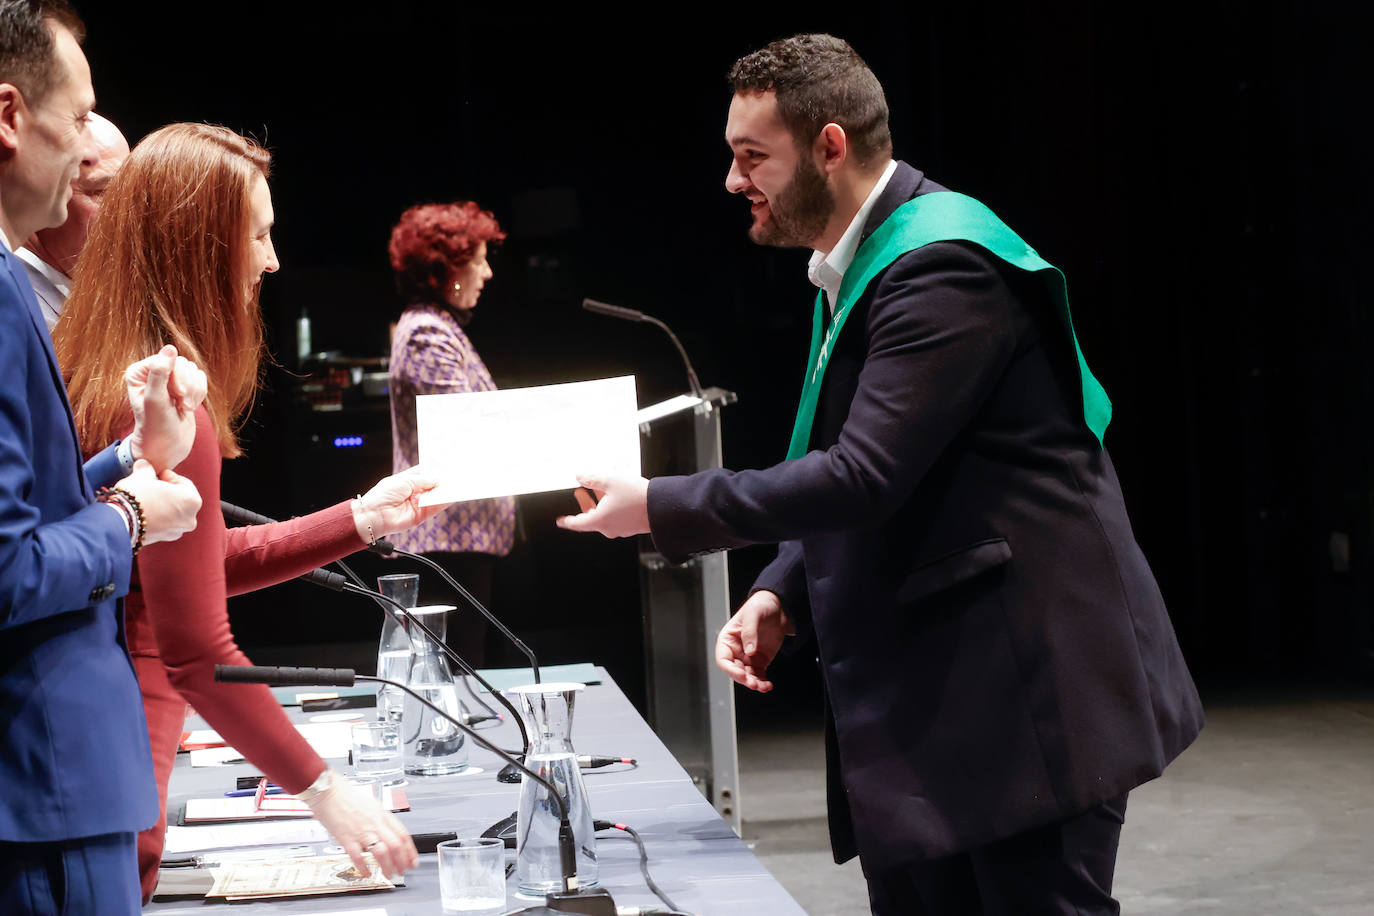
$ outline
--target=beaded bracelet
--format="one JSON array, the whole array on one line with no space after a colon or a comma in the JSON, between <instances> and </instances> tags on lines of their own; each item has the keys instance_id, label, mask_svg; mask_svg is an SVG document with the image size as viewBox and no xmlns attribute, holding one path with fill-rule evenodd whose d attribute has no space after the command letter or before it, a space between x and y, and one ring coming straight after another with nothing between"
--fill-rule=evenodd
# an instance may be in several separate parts
<instances>
[{"instance_id":1,"label":"beaded bracelet","mask_svg":"<svg viewBox=\"0 0 1374 916\"><path fill-rule=\"evenodd\" d=\"M120 515L130 535L130 546L132 550L134 538L134 528L136 521L127 505L121 500L114 498L107 498L102 494L97 494L97 501L114 508Z\"/></svg>"},{"instance_id":2,"label":"beaded bracelet","mask_svg":"<svg viewBox=\"0 0 1374 916\"><path fill-rule=\"evenodd\" d=\"M147 527L146 518L140 502L132 493L116 485L115 491L123 496L129 503L137 521L137 539L133 546L132 552L135 556L143 547Z\"/></svg>"},{"instance_id":3,"label":"beaded bracelet","mask_svg":"<svg viewBox=\"0 0 1374 916\"><path fill-rule=\"evenodd\" d=\"M143 545L146 522L141 506L136 498L126 490L116 487L107 489L104 502L116 506L126 517L130 531L130 543L132 555L136 555Z\"/></svg>"},{"instance_id":4,"label":"beaded bracelet","mask_svg":"<svg viewBox=\"0 0 1374 916\"><path fill-rule=\"evenodd\" d=\"M112 488L103 486L97 494L97 500L114 506L124 514L130 531L131 552L136 556L144 544L146 529L146 517L138 499L126 489L117 486Z\"/></svg>"}]
</instances>

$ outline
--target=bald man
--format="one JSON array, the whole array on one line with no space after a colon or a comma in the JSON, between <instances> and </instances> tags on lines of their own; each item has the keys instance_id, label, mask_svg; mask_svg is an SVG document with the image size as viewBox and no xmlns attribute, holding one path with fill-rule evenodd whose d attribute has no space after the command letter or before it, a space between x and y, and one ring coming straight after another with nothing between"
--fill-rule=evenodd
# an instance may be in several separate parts
<instances>
[{"instance_id":1,"label":"bald man","mask_svg":"<svg viewBox=\"0 0 1374 916\"><path fill-rule=\"evenodd\" d=\"M73 181L67 220L58 227L37 231L16 253L28 274L50 332L54 328L70 291L71 275L100 205L101 195L131 150L127 140L115 124L93 111L90 115L90 132L99 156L93 163L82 162L79 174Z\"/></svg>"}]
</instances>

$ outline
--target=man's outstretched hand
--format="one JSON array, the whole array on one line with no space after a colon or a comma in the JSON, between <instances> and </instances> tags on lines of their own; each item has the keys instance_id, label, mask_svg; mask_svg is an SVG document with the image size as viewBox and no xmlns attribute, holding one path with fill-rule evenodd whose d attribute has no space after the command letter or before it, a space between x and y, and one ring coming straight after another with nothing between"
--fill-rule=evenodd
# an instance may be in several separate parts
<instances>
[{"instance_id":1,"label":"man's outstretched hand","mask_svg":"<svg viewBox=\"0 0 1374 916\"><path fill-rule=\"evenodd\" d=\"M784 637L795 634L795 629L786 614L777 595L767 590L760 590L751 595L720 631L716 643L716 664L736 682L750 689L763 693L772 691L774 684L763 676L782 645Z\"/></svg>"},{"instance_id":2,"label":"man's outstretched hand","mask_svg":"<svg viewBox=\"0 0 1374 916\"><path fill-rule=\"evenodd\" d=\"M557 526L573 531L600 533L609 538L618 538L649 533L650 529L647 508L647 495L648 481L642 477L592 476L579 475L577 479L580 485L595 494L597 501L596 505L575 516L564 516L557 519Z\"/></svg>"}]
</instances>

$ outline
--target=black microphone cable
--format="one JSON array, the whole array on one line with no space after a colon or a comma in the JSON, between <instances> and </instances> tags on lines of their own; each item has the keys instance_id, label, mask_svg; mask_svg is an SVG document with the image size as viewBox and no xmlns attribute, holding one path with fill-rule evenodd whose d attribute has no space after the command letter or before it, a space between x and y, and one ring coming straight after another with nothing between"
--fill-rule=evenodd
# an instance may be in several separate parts
<instances>
[{"instance_id":1,"label":"black microphone cable","mask_svg":"<svg viewBox=\"0 0 1374 916\"><path fill-rule=\"evenodd\" d=\"M626 824L602 820L595 820L593 825L596 832L613 829L623 831L636 843L639 853L639 868L647 886L668 908L669 913L691 916L680 908L656 883L649 872L647 850L643 840L638 832ZM662 911L640 909L640 913Z\"/></svg>"}]
</instances>

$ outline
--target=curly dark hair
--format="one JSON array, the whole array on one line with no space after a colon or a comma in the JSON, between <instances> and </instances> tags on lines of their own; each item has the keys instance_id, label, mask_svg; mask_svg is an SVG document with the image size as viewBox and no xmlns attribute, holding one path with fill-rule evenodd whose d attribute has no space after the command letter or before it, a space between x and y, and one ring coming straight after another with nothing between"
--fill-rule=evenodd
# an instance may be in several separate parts
<instances>
[{"instance_id":1,"label":"curly dark hair","mask_svg":"<svg viewBox=\"0 0 1374 916\"><path fill-rule=\"evenodd\" d=\"M403 213L392 231L388 248L391 265L394 271L398 291L406 302L442 301L441 290L448 282L453 270L472 259L482 242L501 242L506 237L492 213L482 209L473 201L458 201L452 203L415 205Z\"/></svg>"},{"instance_id":2,"label":"curly dark hair","mask_svg":"<svg viewBox=\"0 0 1374 916\"><path fill-rule=\"evenodd\" d=\"M827 123L835 122L843 128L858 163L866 165L877 156L890 156L892 144L888 124L888 108L882 86L861 57L843 40L827 34L803 34L776 41L736 61L727 75L735 93L774 91L780 114L800 149L809 145Z\"/></svg>"}]
</instances>

